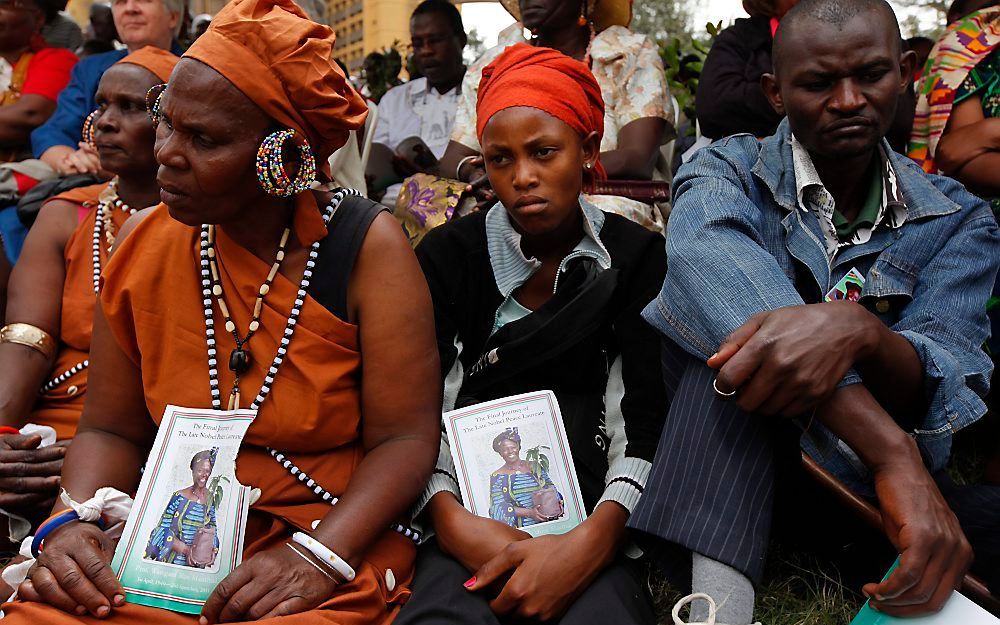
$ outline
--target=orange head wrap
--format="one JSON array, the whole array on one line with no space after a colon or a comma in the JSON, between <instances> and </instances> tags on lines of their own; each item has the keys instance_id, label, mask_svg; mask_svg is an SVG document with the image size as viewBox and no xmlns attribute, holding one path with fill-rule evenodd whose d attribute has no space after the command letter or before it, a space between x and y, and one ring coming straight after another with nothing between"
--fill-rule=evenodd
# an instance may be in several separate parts
<instances>
[{"instance_id":1,"label":"orange head wrap","mask_svg":"<svg viewBox=\"0 0 1000 625\"><path fill-rule=\"evenodd\" d=\"M604 103L599 85L587 65L550 48L536 47L521 43L510 47L483 69L477 100L477 135L481 144L484 128L491 117L498 112L513 107L531 107L543 111L564 122L583 136L596 131L599 142L604 133ZM594 168L594 174L599 180L607 177L599 161Z\"/></svg>"},{"instance_id":2,"label":"orange head wrap","mask_svg":"<svg viewBox=\"0 0 1000 625\"><path fill-rule=\"evenodd\" d=\"M232 0L213 19L208 30L182 56L198 60L223 75L279 124L296 131L306 139L316 155L317 164L323 167L330 155L347 141L349 131L361 128L369 111L364 99L355 91L333 59L335 35L329 27L312 22L292 0Z\"/></svg>"},{"instance_id":3,"label":"orange head wrap","mask_svg":"<svg viewBox=\"0 0 1000 625\"><path fill-rule=\"evenodd\" d=\"M168 82L171 73L179 60L177 56L168 51L152 46L145 46L137 51L129 54L117 62L117 64L133 64L142 67L154 75L164 83Z\"/></svg>"}]
</instances>

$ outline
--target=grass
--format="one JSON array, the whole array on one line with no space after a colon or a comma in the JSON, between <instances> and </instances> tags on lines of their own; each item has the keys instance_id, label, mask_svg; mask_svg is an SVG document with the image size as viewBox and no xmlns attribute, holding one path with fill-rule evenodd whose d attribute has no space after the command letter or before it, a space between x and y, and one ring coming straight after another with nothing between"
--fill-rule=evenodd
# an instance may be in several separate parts
<instances>
[{"instance_id":1,"label":"grass","mask_svg":"<svg viewBox=\"0 0 1000 625\"><path fill-rule=\"evenodd\" d=\"M756 594L755 619L764 625L848 625L865 601L859 590L864 582L873 581L887 568L892 556L888 543L873 532L858 540L855 527L855 537L839 541L826 541L826 545L802 547L802 541L773 541L763 582ZM994 450L995 441L999 440L1000 421L995 405L992 413L980 423L957 436L948 473L959 484L982 483L986 462ZM661 577L653 575L650 584L660 624L673 625L670 612L675 602L688 593L678 591ZM782 532L776 529L775 536L782 536ZM826 529L820 529L819 533L826 535Z\"/></svg>"},{"instance_id":2,"label":"grass","mask_svg":"<svg viewBox=\"0 0 1000 625\"><path fill-rule=\"evenodd\" d=\"M763 585L758 589L755 611L755 618L764 625L848 625L863 603L863 597L843 583L836 563L821 557L777 547L771 554ZM670 613L673 606L685 593L678 591L662 578L655 575L651 584L659 623L672 624ZM686 614L686 609L682 614L682 619Z\"/></svg>"}]
</instances>

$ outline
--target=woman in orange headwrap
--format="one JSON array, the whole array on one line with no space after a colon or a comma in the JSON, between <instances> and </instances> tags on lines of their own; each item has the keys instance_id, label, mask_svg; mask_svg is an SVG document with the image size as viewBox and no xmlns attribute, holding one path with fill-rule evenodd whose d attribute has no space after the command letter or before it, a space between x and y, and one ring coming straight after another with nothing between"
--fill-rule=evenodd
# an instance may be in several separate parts
<instances>
[{"instance_id":1,"label":"woman in orange headwrap","mask_svg":"<svg viewBox=\"0 0 1000 625\"><path fill-rule=\"evenodd\" d=\"M515 441L500 451L510 456L509 470L490 475L491 518L474 516L463 507L447 441L443 441L437 468L421 503L437 537L420 548L412 596L396 623L501 623L510 618L574 623L649 623L655 619L640 572L622 555L626 521L643 488L667 408L661 373L659 340L638 314L660 289L666 266L663 238L620 215L602 211L580 194L585 179L605 175L599 159L604 113L600 88L587 66L554 50L521 44L511 47L484 69L477 102L477 135L483 147L487 174L500 202L489 209L449 223L429 232L416 250L432 293L445 389L443 410L527 392L552 389L558 399L588 518L567 533L531 538L524 528L534 532L551 519L529 494L540 485L516 457L522 440L517 432L506 438ZM568 484L555 484L565 496Z\"/></svg>"},{"instance_id":2,"label":"woman in orange headwrap","mask_svg":"<svg viewBox=\"0 0 1000 625\"><path fill-rule=\"evenodd\" d=\"M332 60L334 32L309 20L290 0L234 0L218 13L211 26L184 55L156 103L158 179L164 204L140 213L123 228L104 274L95 326L90 390L80 429L64 461L62 485L75 502L87 500L102 486L133 493L165 406L256 409L236 462L236 479L260 492L249 508L242 560L202 606L201 623L281 620L281 624L387 624L408 596L415 549L411 538L389 527L399 522L428 480L438 446L440 388L430 300L415 259L396 222L365 200L310 190L314 162L323 162L364 120L368 108ZM192 624L199 618L130 603L108 565L115 543L95 525L75 520L51 532L19 595L23 600L3 606L12 623L77 623L105 617L114 623ZM267 450L281 450L281 463Z\"/></svg>"},{"instance_id":3,"label":"woman in orange headwrap","mask_svg":"<svg viewBox=\"0 0 1000 625\"><path fill-rule=\"evenodd\" d=\"M126 56L104 74L97 92L98 109L92 118L93 140L106 170L116 175L111 182L75 189L49 200L39 214L11 280L6 330L0 337L0 419L0 450L20 450L17 454L0 456L0 508L35 523L46 516L59 489L59 474L66 445L73 436L82 412L87 389L88 367L97 277L116 234L133 211L158 202L157 164L153 155L154 126L144 107L147 89L166 81L179 58L163 50L147 47ZM39 435L20 435L19 430L27 424L52 427L61 445L39 449ZM11 518L11 536L19 540L31 529L28 522ZM42 351L15 341L30 334L44 336Z\"/></svg>"}]
</instances>

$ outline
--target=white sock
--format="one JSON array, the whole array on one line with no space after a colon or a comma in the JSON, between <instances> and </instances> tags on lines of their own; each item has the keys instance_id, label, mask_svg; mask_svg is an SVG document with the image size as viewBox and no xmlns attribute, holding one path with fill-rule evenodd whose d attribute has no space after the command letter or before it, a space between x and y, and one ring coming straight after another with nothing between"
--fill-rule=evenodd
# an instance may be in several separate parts
<instances>
[{"instance_id":1,"label":"white sock","mask_svg":"<svg viewBox=\"0 0 1000 625\"><path fill-rule=\"evenodd\" d=\"M694 551L692 566L692 592L707 594L715 600L717 608L716 623L728 625L749 625L752 621L755 598L754 588L749 579L736 569ZM691 622L706 622L708 618L708 604L703 601L696 601L691 606Z\"/></svg>"}]
</instances>

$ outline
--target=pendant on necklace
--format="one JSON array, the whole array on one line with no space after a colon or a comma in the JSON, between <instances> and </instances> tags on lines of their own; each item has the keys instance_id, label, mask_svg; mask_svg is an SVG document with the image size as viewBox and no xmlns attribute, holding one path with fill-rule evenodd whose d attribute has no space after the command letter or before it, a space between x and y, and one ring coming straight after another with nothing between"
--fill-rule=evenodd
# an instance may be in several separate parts
<instances>
[{"instance_id":1,"label":"pendant on necklace","mask_svg":"<svg viewBox=\"0 0 1000 625\"><path fill-rule=\"evenodd\" d=\"M231 353L228 367L238 375L245 373L249 369L251 357L249 352L240 348L236 348Z\"/></svg>"}]
</instances>

